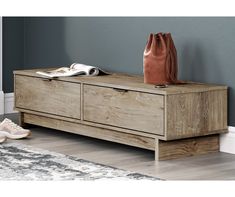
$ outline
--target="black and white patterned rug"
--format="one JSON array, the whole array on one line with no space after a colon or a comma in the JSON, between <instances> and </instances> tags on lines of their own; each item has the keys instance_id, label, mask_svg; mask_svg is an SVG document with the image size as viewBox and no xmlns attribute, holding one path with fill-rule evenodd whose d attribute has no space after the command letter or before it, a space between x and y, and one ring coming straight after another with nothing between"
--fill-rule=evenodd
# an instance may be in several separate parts
<instances>
[{"instance_id":1,"label":"black and white patterned rug","mask_svg":"<svg viewBox=\"0 0 235 197\"><path fill-rule=\"evenodd\" d=\"M113 167L95 163L74 157L61 154L20 144L14 143L4 143L0 145L0 180L99 180L103 179L126 180L159 180L158 178L147 176L141 174L123 170L119 169Z\"/></svg>"}]
</instances>

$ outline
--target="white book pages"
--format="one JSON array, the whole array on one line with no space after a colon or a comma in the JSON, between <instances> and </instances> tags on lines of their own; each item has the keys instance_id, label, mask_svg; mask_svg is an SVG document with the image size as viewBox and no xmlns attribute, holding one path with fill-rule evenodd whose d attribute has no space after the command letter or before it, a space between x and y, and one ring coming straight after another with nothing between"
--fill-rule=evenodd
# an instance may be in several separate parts
<instances>
[{"instance_id":1,"label":"white book pages","mask_svg":"<svg viewBox=\"0 0 235 197\"><path fill-rule=\"evenodd\" d=\"M44 71L37 71L36 73L43 76L50 78L61 77L65 77L79 75L94 76L101 75L105 75L109 74L109 73L100 69L100 68L88 65L76 63L74 63L69 67L62 67L54 70Z\"/></svg>"}]
</instances>

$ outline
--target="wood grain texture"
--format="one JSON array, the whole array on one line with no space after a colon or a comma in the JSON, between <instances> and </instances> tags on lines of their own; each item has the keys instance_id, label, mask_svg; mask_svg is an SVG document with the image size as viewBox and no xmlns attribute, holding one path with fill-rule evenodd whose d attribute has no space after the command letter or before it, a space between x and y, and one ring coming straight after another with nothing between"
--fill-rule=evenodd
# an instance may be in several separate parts
<instances>
[{"instance_id":1,"label":"wood grain texture","mask_svg":"<svg viewBox=\"0 0 235 197\"><path fill-rule=\"evenodd\" d=\"M177 159L179 158L191 156L205 154L209 153L218 152L219 150L219 135L212 135L210 136L198 137L185 139L169 141L165 141L159 140L156 141L155 160L162 160Z\"/></svg>"},{"instance_id":2,"label":"wood grain texture","mask_svg":"<svg viewBox=\"0 0 235 197\"><path fill-rule=\"evenodd\" d=\"M55 80L47 80L40 78L28 77L24 76L16 75L15 80L15 102L16 108L22 108L52 114L56 114L56 115L68 117L80 119L80 84L64 82Z\"/></svg>"},{"instance_id":3,"label":"wood grain texture","mask_svg":"<svg viewBox=\"0 0 235 197\"><path fill-rule=\"evenodd\" d=\"M227 131L227 87L216 85L196 83L190 83L178 85L171 85L167 88L161 89L154 88L153 85L143 83L143 77L124 74L114 74L106 76L90 77L63 77L48 81L36 74L35 70L15 71L15 109L21 112L21 117L20 124L28 123L79 134L92 137L139 147L155 151L157 159L169 159L215 151L216 149L216 141L214 136L207 136L216 133L222 133ZM197 138L197 136L206 136L201 138ZM208 146L205 144L208 139Z\"/></svg>"},{"instance_id":4,"label":"wood grain texture","mask_svg":"<svg viewBox=\"0 0 235 197\"><path fill-rule=\"evenodd\" d=\"M109 87L112 87L124 89L152 93L164 95L177 94L189 93L194 92L199 92L215 90L223 90L227 89L227 87L222 85L211 84L207 84L195 82L187 82L187 84L174 85L170 85L168 86L170 87L161 89L162 88L155 88L154 85L150 84L146 84L145 85L144 80L142 75L133 75L122 73L113 73L112 75L102 76L90 77L85 76L63 77L58 78L58 80L71 82L78 83L83 83ZM14 71L14 74L28 76L37 77L41 77L40 75L36 74L36 71L51 70L56 68L41 68L43 69L24 70Z\"/></svg>"},{"instance_id":5,"label":"wood grain texture","mask_svg":"<svg viewBox=\"0 0 235 197\"><path fill-rule=\"evenodd\" d=\"M97 86L88 85L84 85L84 120L109 125L125 128L156 134L160 135L164 135L164 127L163 123L164 113L164 97L160 95L149 94L140 92L129 91Z\"/></svg>"},{"instance_id":6,"label":"wood grain texture","mask_svg":"<svg viewBox=\"0 0 235 197\"><path fill-rule=\"evenodd\" d=\"M121 133L116 131L105 129L74 123L65 121L46 117L25 113L24 114L24 123L39 125L44 127L51 128L77 134L88 136L105 140L129 145L151 150L155 150L155 139L147 137L141 136L125 133Z\"/></svg>"},{"instance_id":7,"label":"wood grain texture","mask_svg":"<svg viewBox=\"0 0 235 197\"><path fill-rule=\"evenodd\" d=\"M75 123L82 124L94 127L106 129L110 130L114 130L119 132L128 133L132 134L139 135L151 138L155 138L156 136L157 135L153 134L127 129L116 127L111 126L97 123L94 123L86 121L80 119L76 119L67 117L59 116L52 114L46 114L42 112L40 112L24 109L20 108L16 108L16 109L21 111L23 116L24 113L32 114L45 117L61 120L63 120L69 122ZM159 136L159 139L166 139L162 136ZM24 124L23 120L22 118L22 123Z\"/></svg>"},{"instance_id":8,"label":"wood grain texture","mask_svg":"<svg viewBox=\"0 0 235 197\"><path fill-rule=\"evenodd\" d=\"M167 140L198 136L201 136L216 133L222 133L227 131L227 90L218 90L216 91L209 91L205 92L184 94L174 95L168 95L166 105L167 110L167 114L166 121L167 121L166 128L166 136Z\"/></svg>"}]
</instances>

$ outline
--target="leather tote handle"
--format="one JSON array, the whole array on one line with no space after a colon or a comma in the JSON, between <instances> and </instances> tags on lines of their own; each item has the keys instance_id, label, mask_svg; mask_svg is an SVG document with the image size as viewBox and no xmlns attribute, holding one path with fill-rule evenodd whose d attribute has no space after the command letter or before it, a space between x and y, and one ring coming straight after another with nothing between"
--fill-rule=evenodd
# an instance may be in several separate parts
<instances>
[{"instance_id":1,"label":"leather tote handle","mask_svg":"<svg viewBox=\"0 0 235 197\"><path fill-rule=\"evenodd\" d=\"M146 44L145 50L144 51L144 55L146 56L151 53L151 47L153 40L154 35L155 34L151 33L148 38L148 40Z\"/></svg>"},{"instance_id":2,"label":"leather tote handle","mask_svg":"<svg viewBox=\"0 0 235 197\"><path fill-rule=\"evenodd\" d=\"M153 55L160 57L165 56L166 52L166 48L165 39L164 41L163 34L161 33L156 34L154 35L151 47L151 51Z\"/></svg>"}]
</instances>

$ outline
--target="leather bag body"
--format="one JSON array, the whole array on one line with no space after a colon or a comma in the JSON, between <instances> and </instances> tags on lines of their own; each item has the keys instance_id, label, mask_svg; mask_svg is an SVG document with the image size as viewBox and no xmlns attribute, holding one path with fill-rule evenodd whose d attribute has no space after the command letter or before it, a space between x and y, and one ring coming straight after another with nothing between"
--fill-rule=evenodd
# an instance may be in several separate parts
<instances>
[{"instance_id":1,"label":"leather bag body","mask_svg":"<svg viewBox=\"0 0 235 197\"><path fill-rule=\"evenodd\" d=\"M150 34L144 51L143 61L144 81L145 83L154 84L172 84L177 83L178 64L177 63L177 52L173 41L170 33L160 33L156 34Z\"/></svg>"}]
</instances>

